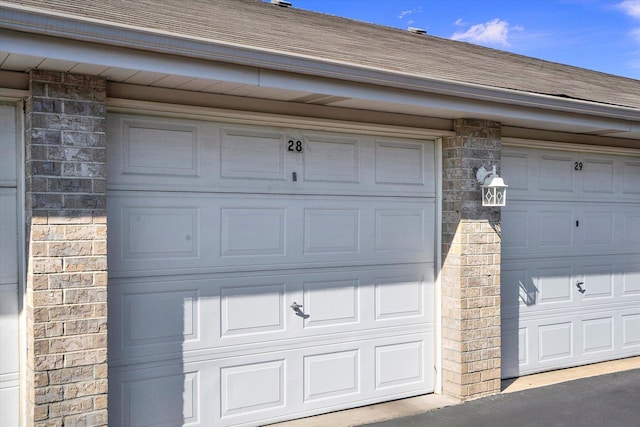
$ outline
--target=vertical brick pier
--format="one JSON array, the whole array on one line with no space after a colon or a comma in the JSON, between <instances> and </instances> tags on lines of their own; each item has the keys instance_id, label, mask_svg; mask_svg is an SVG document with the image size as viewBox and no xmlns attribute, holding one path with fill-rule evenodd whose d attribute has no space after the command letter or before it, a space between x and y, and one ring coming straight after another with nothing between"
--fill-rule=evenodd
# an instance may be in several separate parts
<instances>
[{"instance_id":1,"label":"vertical brick pier","mask_svg":"<svg viewBox=\"0 0 640 427\"><path fill-rule=\"evenodd\" d=\"M73 426L107 426L107 353L106 166L105 114L106 82L104 78L34 70L30 74L30 96L26 104L25 120L26 168L27 282L25 306L27 311L27 423L36 427Z\"/></svg>"},{"instance_id":2,"label":"vertical brick pier","mask_svg":"<svg viewBox=\"0 0 640 427\"><path fill-rule=\"evenodd\" d=\"M441 281L442 285L443 393L462 400L467 400L498 393L501 385L500 252L500 208L482 207L480 185L476 179L476 171L481 165L488 169L495 165L500 169L501 128L499 123L482 120L458 119L455 123L455 136L443 139L443 240Z\"/></svg>"}]
</instances>

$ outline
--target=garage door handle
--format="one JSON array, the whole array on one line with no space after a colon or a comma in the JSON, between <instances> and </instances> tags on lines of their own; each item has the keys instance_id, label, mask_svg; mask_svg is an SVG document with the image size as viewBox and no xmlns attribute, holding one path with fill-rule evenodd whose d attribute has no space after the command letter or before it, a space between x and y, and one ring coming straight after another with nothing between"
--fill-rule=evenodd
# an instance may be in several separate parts
<instances>
[{"instance_id":1,"label":"garage door handle","mask_svg":"<svg viewBox=\"0 0 640 427\"><path fill-rule=\"evenodd\" d=\"M298 312L303 306L304 305L299 305L298 303L294 301L290 306L291 307L293 311Z\"/></svg>"},{"instance_id":2,"label":"garage door handle","mask_svg":"<svg viewBox=\"0 0 640 427\"><path fill-rule=\"evenodd\" d=\"M584 284L584 282L582 281L578 281L576 284L577 287L579 292L582 294L584 294L586 291L587 290L582 287Z\"/></svg>"}]
</instances>

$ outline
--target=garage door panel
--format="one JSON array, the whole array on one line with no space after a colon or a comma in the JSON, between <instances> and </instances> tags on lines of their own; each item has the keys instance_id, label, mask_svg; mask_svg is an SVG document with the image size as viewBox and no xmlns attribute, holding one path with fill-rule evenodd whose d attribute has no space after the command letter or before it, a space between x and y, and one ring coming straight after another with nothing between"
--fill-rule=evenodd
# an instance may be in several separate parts
<instances>
[{"instance_id":1,"label":"garage door panel","mask_svg":"<svg viewBox=\"0 0 640 427\"><path fill-rule=\"evenodd\" d=\"M604 263L602 257L576 257L569 260L564 259L547 259L513 262L503 266L501 278L502 312L506 317L536 315L535 313L547 310L556 310L559 306L575 309L582 307L586 309L596 306L625 306L640 302L640 278L638 270L638 264L630 261L637 258L633 255L608 258L609 262Z\"/></svg>"},{"instance_id":2,"label":"garage door panel","mask_svg":"<svg viewBox=\"0 0 640 427\"><path fill-rule=\"evenodd\" d=\"M585 284L581 285L584 292L581 296L583 301L587 301L593 299L611 299L614 295L614 281L616 277L613 264L592 264L590 265L583 265L581 269L582 273L580 280ZM606 301L598 301L598 303L606 303Z\"/></svg>"},{"instance_id":3,"label":"garage door panel","mask_svg":"<svg viewBox=\"0 0 640 427\"><path fill-rule=\"evenodd\" d=\"M503 378L508 378L548 370L637 355L640 344L638 332L640 317L640 309L636 306L618 307L615 311L606 309L574 311L569 315L558 312L544 318L534 318L530 317L503 320L503 338L510 341L518 340L520 345L503 349Z\"/></svg>"},{"instance_id":4,"label":"garage door panel","mask_svg":"<svg viewBox=\"0 0 640 427\"><path fill-rule=\"evenodd\" d=\"M518 343L517 345L506 346L502 348L501 357L501 371L502 378L513 378L519 376L521 369L526 369L529 363L529 356L531 352L529 348L530 344L534 346L534 342L529 338L529 327L525 326L520 327L517 318L513 319L503 319L501 326L501 342Z\"/></svg>"},{"instance_id":5,"label":"garage door panel","mask_svg":"<svg viewBox=\"0 0 640 427\"><path fill-rule=\"evenodd\" d=\"M572 321L565 321L549 324L539 325L537 329L538 341L538 361L542 362L556 359L569 358L573 356L573 336L574 334Z\"/></svg>"},{"instance_id":6,"label":"garage door panel","mask_svg":"<svg viewBox=\"0 0 640 427\"><path fill-rule=\"evenodd\" d=\"M622 228L623 232L622 244L626 247L634 247L634 245L637 245L638 240L637 236L640 236L640 211L628 209L622 213L623 219L623 224ZM637 247L635 252L638 252Z\"/></svg>"},{"instance_id":7,"label":"garage door panel","mask_svg":"<svg viewBox=\"0 0 640 427\"><path fill-rule=\"evenodd\" d=\"M532 277L533 282L536 283L537 293L538 291L537 304L540 306L546 306L558 303L570 303L574 300L572 268L569 266L554 268L543 268L537 269Z\"/></svg>"},{"instance_id":8,"label":"garage door panel","mask_svg":"<svg viewBox=\"0 0 640 427\"><path fill-rule=\"evenodd\" d=\"M18 280L18 255L17 232L17 192L15 188L0 188L0 255L0 285L7 285L11 284L17 286Z\"/></svg>"},{"instance_id":9,"label":"garage door panel","mask_svg":"<svg viewBox=\"0 0 640 427\"><path fill-rule=\"evenodd\" d=\"M110 147L107 164L110 183L119 183L132 185L150 183L156 186L174 187L178 185L193 185L206 179L207 172L201 167L213 161L211 149L207 149L205 141L209 139L213 131L212 127L202 122L128 116L114 116L107 119L107 131L110 136Z\"/></svg>"},{"instance_id":10,"label":"garage door panel","mask_svg":"<svg viewBox=\"0 0 640 427\"><path fill-rule=\"evenodd\" d=\"M207 122L113 114L108 117L107 128L110 138L107 163L110 189L165 189L210 192L222 192L316 194L357 194L435 197L435 144L431 142L377 138L369 136L298 130L282 128L222 124Z\"/></svg>"},{"instance_id":11,"label":"garage door panel","mask_svg":"<svg viewBox=\"0 0 640 427\"><path fill-rule=\"evenodd\" d=\"M15 105L0 105L0 128L1 132L0 143L0 151L2 155L0 159L0 187L16 187L17 183L17 150L18 130L16 116L16 109Z\"/></svg>"},{"instance_id":12,"label":"garage door panel","mask_svg":"<svg viewBox=\"0 0 640 427\"><path fill-rule=\"evenodd\" d=\"M433 391L433 368L425 355L433 351L433 331L366 340L358 339L340 344L310 346L304 349L295 348L231 358L209 359L205 361L175 361L153 367L127 366L111 368L109 374L112 393L110 404L110 418L122 427L157 425L227 426L245 423L255 425L289 418L294 414L304 416ZM302 377L297 376L298 371L302 372Z\"/></svg>"},{"instance_id":13,"label":"garage door panel","mask_svg":"<svg viewBox=\"0 0 640 427\"><path fill-rule=\"evenodd\" d=\"M159 124L155 128L143 126L140 122L128 122L123 124L124 142L122 164L122 173L136 175L170 175L188 177L197 177L199 173L199 164L198 160L199 148L199 126L194 126Z\"/></svg>"},{"instance_id":14,"label":"garage door panel","mask_svg":"<svg viewBox=\"0 0 640 427\"><path fill-rule=\"evenodd\" d=\"M361 281L355 278L348 280L311 281L303 283L303 296L304 306L300 316L305 320L304 325L305 328L311 328L331 326L338 326L361 321L361 316L360 303ZM313 313L313 316L306 313Z\"/></svg>"},{"instance_id":15,"label":"garage door panel","mask_svg":"<svg viewBox=\"0 0 640 427\"><path fill-rule=\"evenodd\" d=\"M425 307L425 302L424 293L434 291L430 286L425 286L424 275L384 277L375 279L375 319L378 321L409 317L417 317L422 316L427 312L433 312L434 308L431 300L426 300L428 305Z\"/></svg>"},{"instance_id":16,"label":"garage door panel","mask_svg":"<svg viewBox=\"0 0 640 427\"><path fill-rule=\"evenodd\" d=\"M185 341L197 339L200 326L198 322L199 316L198 302L200 298L197 288L192 290L156 291L145 293L132 293L123 295L121 300L122 304L122 321L127 327L123 332L123 346L129 347L163 343L171 343L180 344Z\"/></svg>"},{"instance_id":17,"label":"garage door panel","mask_svg":"<svg viewBox=\"0 0 640 427\"><path fill-rule=\"evenodd\" d=\"M185 278L178 280L156 279L124 279L111 281L110 311L112 320L110 330L110 359L115 365L141 359L150 360L170 359L183 352L197 357L208 354L214 355L249 347L255 351L267 345L274 347L281 345L299 346L312 341L338 339L342 336L347 340L357 336L378 335L391 327L401 328L416 324L432 328L434 307L431 296L434 291L434 281L431 264L419 264L405 267L350 269L327 272L288 272L267 275L260 273L249 276L234 274L224 278ZM293 310L290 306L294 301L302 306L299 311Z\"/></svg>"},{"instance_id":18,"label":"garage door panel","mask_svg":"<svg viewBox=\"0 0 640 427\"><path fill-rule=\"evenodd\" d=\"M123 258L134 260L161 258L194 258L198 257L199 240L200 212L199 208L128 207L123 209L122 215L124 224L123 235L128 238L123 244L124 251Z\"/></svg>"},{"instance_id":19,"label":"garage door panel","mask_svg":"<svg viewBox=\"0 0 640 427\"><path fill-rule=\"evenodd\" d=\"M347 394L359 393L361 387L359 374L362 369L360 366L360 361L361 357L359 348L354 350L344 351L314 355L304 357L304 382L305 386L304 395L304 401L311 401L317 399L335 398ZM327 376L325 372L331 372L336 375Z\"/></svg>"},{"instance_id":20,"label":"garage door panel","mask_svg":"<svg viewBox=\"0 0 640 427\"><path fill-rule=\"evenodd\" d=\"M361 153L360 145L362 144L358 138L339 137L319 134L306 134L305 138L304 153L304 182L344 183L357 183L371 179L365 175L371 172L361 171ZM367 161L366 156L362 161Z\"/></svg>"},{"instance_id":21,"label":"garage door panel","mask_svg":"<svg viewBox=\"0 0 640 427\"><path fill-rule=\"evenodd\" d=\"M399 386L402 385L423 382L426 368L424 365L424 343L421 339L420 341L378 346L376 348L376 389Z\"/></svg>"},{"instance_id":22,"label":"garage door panel","mask_svg":"<svg viewBox=\"0 0 640 427\"><path fill-rule=\"evenodd\" d=\"M622 178L623 182L622 188L622 192L631 196L635 195L640 194L640 161L636 160L627 160L629 161L624 161L623 166Z\"/></svg>"},{"instance_id":23,"label":"garage door panel","mask_svg":"<svg viewBox=\"0 0 640 427\"><path fill-rule=\"evenodd\" d=\"M544 208L537 212L538 218L538 226L535 234L538 238L537 245L543 250L551 249L552 250L559 250L570 247L573 242L573 222L574 216L572 210L561 210L557 208L549 207L548 210Z\"/></svg>"},{"instance_id":24,"label":"garage door panel","mask_svg":"<svg viewBox=\"0 0 640 427\"><path fill-rule=\"evenodd\" d=\"M514 255L518 253L518 249L521 251L526 249L530 246L529 237L529 232L531 219L529 217L529 213L524 206L517 206L517 203L512 202L502 208L502 213L501 224L503 232L502 234L501 247L505 255L510 254Z\"/></svg>"},{"instance_id":25,"label":"garage door panel","mask_svg":"<svg viewBox=\"0 0 640 427\"><path fill-rule=\"evenodd\" d=\"M353 208L349 209L307 208L304 211L304 254L321 253L354 252L360 251L361 210Z\"/></svg>"},{"instance_id":26,"label":"garage door panel","mask_svg":"<svg viewBox=\"0 0 640 427\"><path fill-rule=\"evenodd\" d=\"M513 147L503 147L502 158L502 175L509 182L510 200L524 200L528 199L545 200L575 201L624 200L633 201L640 185L640 160L613 155L555 151L540 149L521 149Z\"/></svg>"},{"instance_id":27,"label":"garage door panel","mask_svg":"<svg viewBox=\"0 0 640 427\"><path fill-rule=\"evenodd\" d=\"M285 331L284 313L285 283L267 284L262 284L258 286L224 287L220 288L220 308L221 318L220 337L225 338L233 336L253 334L268 332Z\"/></svg>"},{"instance_id":28,"label":"garage door panel","mask_svg":"<svg viewBox=\"0 0 640 427\"><path fill-rule=\"evenodd\" d=\"M385 184L398 184L425 185L424 157L425 159L424 144L419 143L388 141L382 141L378 140L375 145L376 171L376 183Z\"/></svg>"},{"instance_id":29,"label":"garage door panel","mask_svg":"<svg viewBox=\"0 0 640 427\"><path fill-rule=\"evenodd\" d=\"M433 259L435 242L434 229L434 204L420 199L405 199L400 201L384 198L347 199L324 197L302 197L293 199L275 196L258 196L232 197L228 196L174 195L169 193L159 197L149 194L137 194L135 198L121 194L110 197L108 207L112 228L119 231L109 234L109 254L110 270L114 275L175 273L200 271L204 272L235 269L256 270L267 268L284 269L303 266L376 264L418 262ZM374 230L364 234L362 230Z\"/></svg>"},{"instance_id":30,"label":"garage door panel","mask_svg":"<svg viewBox=\"0 0 640 427\"><path fill-rule=\"evenodd\" d=\"M286 181L285 154L285 143L284 136L281 132L255 129L238 129L221 127L220 156L220 178L225 179L233 178L244 179L258 179L263 180ZM214 171L216 165L211 165Z\"/></svg>"},{"instance_id":31,"label":"garage door panel","mask_svg":"<svg viewBox=\"0 0 640 427\"><path fill-rule=\"evenodd\" d=\"M568 155L555 154L551 155L545 154L537 156L537 167L545 172L538 174L538 188L541 193L572 193L574 190L574 179L575 175L573 172L575 169L572 156Z\"/></svg>"},{"instance_id":32,"label":"garage door panel","mask_svg":"<svg viewBox=\"0 0 640 427\"><path fill-rule=\"evenodd\" d=\"M110 389L118 392L110 392L109 416L113 423L123 427L161 426L167 427L179 425L200 426L211 425L209 421L215 416L218 402L204 400L203 395L206 391L216 389L215 374L213 368L202 363L194 363L186 364L178 363L171 365L141 369L110 369L109 375Z\"/></svg>"},{"instance_id":33,"label":"garage door panel","mask_svg":"<svg viewBox=\"0 0 640 427\"><path fill-rule=\"evenodd\" d=\"M606 360L638 354L640 346L626 343L638 342L631 328L638 327L637 318L640 308L638 261L640 252L640 206L637 199L637 187L640 182L640 162L636 158L613 155L507 147L503 154L503 171L514 174L516 184L510 197L511 202L502 210L503 230L502 275L501 280L503 335L503 376L508 377ZM503 174L507 182L511 183L509 175Z\"/></svg>"},{"instance_id":34,"label":"garage door panel","mask_svg":"<svg viewBox=\"0 0 640 427\"><path fill-rule=\"evenodd\" d=\"M626 348L632 347L640 348L640 313L622 314L622 346Z\"/></svg>"},{"instance_id":35,"label":"garage door panel","mask_svg":"<svg viewBox=\"0 0 640 427\"><path fill-rule=\"evenodd\" d=\"M285 375L285 359L278 359L270 361L233 366L226 366L220 369L221 395L221 418L276 408L285 406L286 381L290 379Z\"/></svg>"},{"instance_id":36,"label":"garage door panel","mask_svg":"<svg viewBox=\"0 0 640 427\"><path fill-rule=\"evenodd\" d=\"M523 304L528 306L536 304L538 295L537 287L529 277L528 270L525 266L504 266L501 270L501 288L500 292L501 300L501 314L503 318L517 316L519 312L519 305Z\"/></svg>"},{"instance_id":37,"label":"garage door panel","mask_svg":"<svg viewBox=\"0 0 640 427\"><path fill-rule=\"evenodd\" d=\"M285 223L289 209L284 207L250 207L242 208L224 207L221 201L220 212L220 237L221 257L241 257L250 258L274 255L286 255L285 244Z\"/></svg>"},{"instance_id":38,"label":"garage door panel","mask_svg":"<svg viewBox=\"0 0 640 427\"><path fill-rule=\"evenodd\" d=\"M585 353L598 352L610 350L613 350L614 340L614 322L612 316L606 316L606 317L591 319L586 319L581 321L582 347L582 352Z\"/></svg>"},{"instance_id":39,"label":"garage door panel","mask_svg":"<svg viewBox=\"0 0 640 427\"><path fill-rule=\"evenodd\" d=\"M110 272L114 272L139 269L144 271L182 266L184 268L196 268L211 264L214 256L219 253L219 246L215 247L210 240L200 240L204 229L212 227L215 213L200 197L168 197L162 200L158 198L140 196L135 198L109 197L108 204L108 213L111 229L119 230L108 235Z\"/></svg>"},{"instance_id":40,"label":"garage door panel","mask_svg":"<svg viewBox=\"0 0 640 427\"><path fill-rule=\"evenodd\" d=\"M512 194L524 194L531 190L530 187L533 181L533 173L530 165L531 161L529 153L513 151L507 147L503 147L501 155L502 163L501 168L502 172L501 175L508 178L509 192L510 198ZM510 206L509 202L506 207Z\"/></svg>"},{"instance_id":41,"label":"garage door panel","mask_svg":"<svg viewBox=\"0 0 640 427\"><path fill-rule=\"evenodd\" d=\"M573 304L578 293L574 279L573 266L565 261L560 260L546 261L537 261L533 260L529 262L511 263L503 268L501 275L502 315L509 317L540 311L554 309L560 304Z\"/></svg>"},{"instance_id":42,"label":"garage door panel","mask_svg":"<svg viewBox=\"0 0 640 427\"><path fill-rule=\"evenodd\" d=\"M627 264L621 264L622 284L622 296L632 298L635 297L640 297L640 264L636 263L631 263Z\"/></svg>"},{"instance_id":43,"label":"garage door panel","mask_svg":"<svg viewBox=\"0 0 640 427\"><path fill-rule=\"evenodd\" d=\"M587 196L596 198L606 195L614 195L616 182L615 167L616 165L613 159L606 159L586 158L577 164L580 169L580 163L583 163L581 174L583 179L582 190ZM574 172L576 167L574 161Z\"/></svg>"},{"instance_id":44,"label":"garage door panel","mask_svg":"<svg viewBox=\"0 0 640 427\"><path fill-rule=\"evenodd\" d=\"M600 204L593 202L577 203L513 201L503 209L502 227L503 231L503 258L508 261L520 258L564 256L570 253L574 255L589 255L596 252L602 255L639 253L636 236L640 236L640 206L628 204Z\"/></svg>"},{"instance_id":45,"label":"garage door panel","mask_svg":"<svg viewBox=\"0 0 640 427\"><path fill-rule=\"evenodd\" d=\"M582 227L586 231L581 234L582 239L577 243L580 244L601 247L613 248L615 241L615 236L614 229L616 214L610 211L604 212L593 211L588 208L584 210L575 213L577 219L576 228Z\"/></svg>"}]
</instances>

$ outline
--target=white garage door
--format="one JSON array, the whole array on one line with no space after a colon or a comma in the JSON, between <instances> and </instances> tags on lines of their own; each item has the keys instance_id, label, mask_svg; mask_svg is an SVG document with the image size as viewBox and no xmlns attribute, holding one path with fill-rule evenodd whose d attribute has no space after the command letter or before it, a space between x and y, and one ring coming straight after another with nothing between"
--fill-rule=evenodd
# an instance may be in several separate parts
<instances>
[{"instance_id":1,"label":"white garage door","mask_svg":"<svg viewBox=\"0 0 640 427\"><path fill-rule=\"evenodd\" d=\"M503 175L508 183L509 200L502 212L502 272L503 378L525 374L607 360L640 354L640 158L635 156L505 147L502 155Z\"/></svg>"},{"instance_id":2,"label":"white garage door","mask_svg":"<svg viewBox=\"0 0 640 427\"><path fill-rule=\"evenodd\" d=\"M17 150L16 109L14 105L0 105L0 173L0 420L0 424L15 426L19 425L19 324L18 320L19 310L18 291L18 245L17 232L18 228L17 211Z\"/></svg>"},{"instance_id":3,"label":"white garage door","mask_svg":"<svg viewBox=\"0 0 640 427\"><path fill-rule=\"evenodd\" d=\"M434 279L435 179L433 142L121 115L111 115L108 120L109 148L109 310L110 420L119 426L253 425L433 391L434 379Z\"/></svg>"}]
</instances>

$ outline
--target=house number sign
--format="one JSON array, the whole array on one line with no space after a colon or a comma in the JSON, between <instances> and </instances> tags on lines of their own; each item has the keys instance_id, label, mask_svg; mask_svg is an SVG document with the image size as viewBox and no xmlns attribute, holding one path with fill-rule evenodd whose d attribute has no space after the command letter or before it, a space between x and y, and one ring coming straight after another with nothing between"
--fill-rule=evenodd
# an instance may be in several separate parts
<instances>
[{"instance_id":1,"label":"house number sign","mask_svg":"<svg viewBox=\"0 0 640 427\"><path fill-rule=\"evenodd\" d=\"M288 143L288 150L289 152L302 153L303 151L303 145L302 141L298 140L294 141L295 140L289 140Z\"/></svg>"},{"instance_id":2,"label":"house number sign","mask_svg":"<svg viewBox=\"0 0 640 427\"><path fill-rule=\"evenodd\" d=\"M582 171L583 169L583 163L581 162L575 162L574 165L574 170L577 171Z\"/></svg>"}]
</instances>

